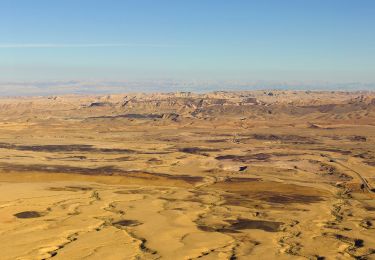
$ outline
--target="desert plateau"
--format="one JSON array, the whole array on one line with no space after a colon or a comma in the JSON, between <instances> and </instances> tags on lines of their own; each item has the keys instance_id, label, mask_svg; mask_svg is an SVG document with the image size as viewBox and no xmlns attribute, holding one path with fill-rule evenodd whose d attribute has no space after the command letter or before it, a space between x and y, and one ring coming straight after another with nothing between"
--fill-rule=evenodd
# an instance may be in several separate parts
<instances>
[{"instance_id":1,"label":"desert plateau","mask_svg":"<svg viewBox=\"0 0 375 260\"><path fill-rule=\"evenodd\" d=\"M70 95L35 97L0 97L0 256L1 260L51 259L303 259L375 259L375 93L370 91L259 91L220 91L208 93L145 93L102 95Z\"/></svg>"}]
</instances>

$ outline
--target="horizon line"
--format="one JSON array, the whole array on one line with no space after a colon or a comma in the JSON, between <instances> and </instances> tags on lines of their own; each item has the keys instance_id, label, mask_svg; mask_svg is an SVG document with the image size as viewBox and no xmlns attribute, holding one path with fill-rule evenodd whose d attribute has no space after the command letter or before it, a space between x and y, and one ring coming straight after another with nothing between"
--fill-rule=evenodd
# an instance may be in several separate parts
<instances>
[{"instance_id":1,"label":"horizon line","mask_svg":"<svg viewBox=\"0 0 375 260\"><path fill-rule=\"evenodd\" d=\"M49 43L16 43L4 44L0 43L0 49L26 48L95 48L118 47L147 47L158 48L181 47L186 47L186 45L168 44L141 43L93 43L71 44Z\"/></svg>"}]
</instances>

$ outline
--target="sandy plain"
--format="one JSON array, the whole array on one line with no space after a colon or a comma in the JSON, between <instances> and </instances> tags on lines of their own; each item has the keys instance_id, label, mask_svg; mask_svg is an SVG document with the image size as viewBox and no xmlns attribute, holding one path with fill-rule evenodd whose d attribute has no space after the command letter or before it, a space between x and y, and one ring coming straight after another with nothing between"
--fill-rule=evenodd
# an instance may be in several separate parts
<instances>
[{"instance_id":1,"label":"sandy plain","mask_svg":"<svg viewBox=\"0 0 375 260\"><path fill-rule=\"evenodd\" d=\"M0 104L0 259L260 259L375 259L375 93L369 92L254 91L250 92L217 92L206 94L181 93L112 95L108 96L68 96L1 98Z\"/></svg>"}]
</instances>

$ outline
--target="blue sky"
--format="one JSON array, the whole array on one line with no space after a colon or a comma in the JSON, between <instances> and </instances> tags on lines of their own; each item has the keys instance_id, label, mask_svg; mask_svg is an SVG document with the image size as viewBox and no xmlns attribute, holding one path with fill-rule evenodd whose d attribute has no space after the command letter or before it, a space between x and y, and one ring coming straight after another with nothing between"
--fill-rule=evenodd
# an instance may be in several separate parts
<instances>
[{"instance_id":1,"label":"blue sky","mask_svg":"<svg viewBox=\"0 0 375 260\"><path fill-rule=\"evenodd\" d=\"M375 1L369 0L174 0L0 0L0 81L97 80L146 80L151 79L228 80L302 81L359 82L375 82Z\"/></svg>"}]
</instances>

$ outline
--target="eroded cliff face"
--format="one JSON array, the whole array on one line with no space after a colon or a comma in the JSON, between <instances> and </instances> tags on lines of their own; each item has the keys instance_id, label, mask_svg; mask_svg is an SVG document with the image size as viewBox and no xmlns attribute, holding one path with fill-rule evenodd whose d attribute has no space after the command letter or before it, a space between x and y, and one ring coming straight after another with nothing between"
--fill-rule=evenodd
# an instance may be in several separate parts
<instances>
[{"instance_id":1,"label":"eroded cliff face","mask_svg":"<svg viewBox=\"0 0 375 260\"><path fill-rule=\"evenodd\" d=\"M105 117L112 118L145 119L160 120L166 119L181 120L185 118L208 119L226 118L230 120L247 119L271 120L277 117L287 117L300 120L329 120L339 123L354 120L358 123L372 122L375 117L375 100L373 92L329 92L289 91L256 91L252 92L215 92L206 94L184 93L150 94L137 94L98 96L87 97L83 96L72 96L0 99L0 114L10 118L14 117L32 119L36 117L40 118L53 116L66 118L70 117L75 118Z\"/></svg>"}]
</instances>

